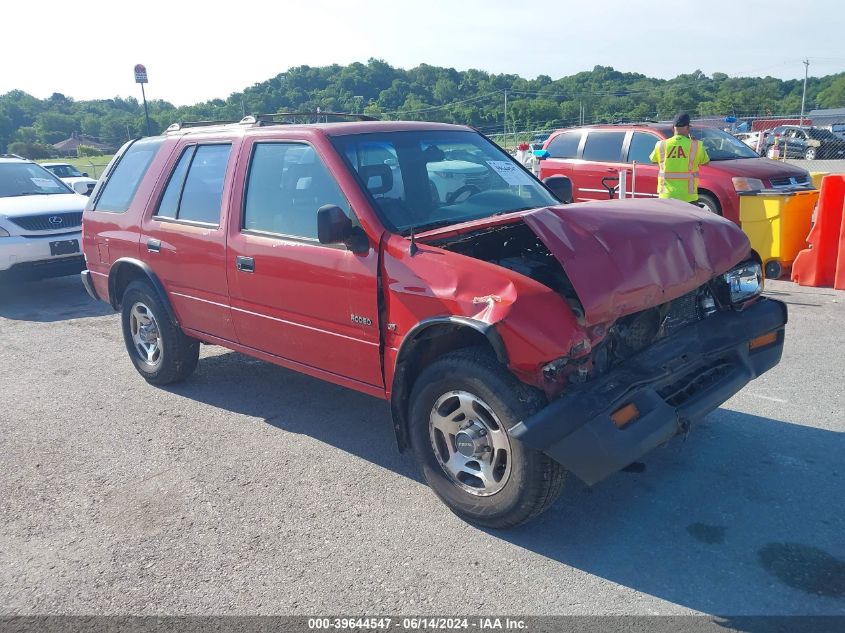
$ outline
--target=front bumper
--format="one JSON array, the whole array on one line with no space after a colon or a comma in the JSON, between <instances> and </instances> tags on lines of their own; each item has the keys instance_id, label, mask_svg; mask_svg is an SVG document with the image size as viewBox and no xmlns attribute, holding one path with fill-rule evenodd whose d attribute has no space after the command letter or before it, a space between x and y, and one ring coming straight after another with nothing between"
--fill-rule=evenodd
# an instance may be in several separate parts
<instances>
[{"instance_id":1,"label":"front bumper","mask_svg":"<svg viewBox=\"0 0 845 633\"><path fill-rule=\"evenodd\" d=\"M57 268L61 268L62 260L74 260L78 261L82 259L81 246L81 231L77 230L59 234L47 235L30 235L26 236L14 235L7 237L0 237L0 272L7 271L29 269L35 269L42 266L46 269L53 265ZM53 255L50 246L51 242L64 242L73 240L77 242L77 252L61 255ZM79 272L80 268L73 272Z\"/></svg>"},{"instance_id":2,"label":"front bumper","mask_svg":"<svg viewBox=\"0 0 845 633\"><path fill-rule=\"evenodd\" d=\"M782 353L787 312L785 303L763 298L742 312L716 313L661 340L601 377L574 387L540 411L512 428L510 434L530 447L546 453L591 486L630 464L717 408L749 382L778 363ZM614 424L611 415L628 404L635 405L639 417L621 428ZM748 341L772 332L778 333L775 342L751 351Z\"/></svg>"}]
</instances>

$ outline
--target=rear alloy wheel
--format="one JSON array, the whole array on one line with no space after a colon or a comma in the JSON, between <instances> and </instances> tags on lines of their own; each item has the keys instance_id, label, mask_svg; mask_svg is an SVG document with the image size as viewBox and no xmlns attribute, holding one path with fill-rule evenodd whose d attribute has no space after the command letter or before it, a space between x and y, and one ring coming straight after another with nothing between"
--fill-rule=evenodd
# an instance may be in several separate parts
<instances>
[{"instance_id":1,"label":"rear alloy wheel","mask_svg":"<svg viewBox=\"0 0 845 633\"><path fill-rule=\"evenodd\" d=\"M199 353L199 342L185 335L179 327L172 322L156 292L148 282L134 281L127 288L122 297L122 324L124 339L130 358L138 372L151 384L164 385L182 381L193 372L197 365Z\"/></svg>"},{"instance_id":2,"label":"rear alloy wheel","mask_svg":"<svg viewBox=\"0 0 845 633\"><path fill-rule=\"evenodd\" d=\"M810 160L811 161L816 159L817 152L815 147L808 147L805 152L804 157L806 160Z\"/></svg>"},{"instance_id":3,"label":"rear alloy wheel","mask_svg":"<svg viewBox=\"0 0 845 633\"><path fill-rule=\"evenodd\" d=\"M562 466L544 454L527 447L509 436L510 428L542 407L545 401L537 391L520 382L484 348L468 348L449 353L429 365L416 380L411 397L409 428L412 447L418 464L429 486L458 516L472 523L489 528L507 528L526 522L539 514L555 501L562 488L565 473Z\"/></svg>"}]
</instances>

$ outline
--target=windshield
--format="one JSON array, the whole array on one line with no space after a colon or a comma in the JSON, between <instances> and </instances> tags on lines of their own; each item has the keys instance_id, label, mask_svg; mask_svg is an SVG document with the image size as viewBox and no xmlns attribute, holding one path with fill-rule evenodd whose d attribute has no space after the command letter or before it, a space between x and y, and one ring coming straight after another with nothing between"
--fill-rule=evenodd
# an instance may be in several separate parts
<instances>
[{"instance_id":1,"label":"windshield","mask_svg":"<svg viewBox=\"0 0 845 633\"><path fill-rule=\"evenodd\" d=\"M355 171L385 224L392 230L406 234L412 229L422 230L515 211L558 204L557 200L534 178L503 151L478 133L466 131L415 131L352 135L333 138L333 143Z\"/></svg>"},{"instance_id":2,"label":"windshield","mask_svg":"<svg viewBox=\"0 0 845 633\"><path fill-rule=\"evenodd\" d=\"M35 195L62 194L72 193L68 187L47 170L34 163L0 163L0 197L5 197Z\"/></svg>"},{"instance_id":3,"label":"windshield","mask_svg":"<svg viewBox=\"0 0 845 633\"><path fill-rule=\"evenodd\" d=\"M82 177L82 174L76 168L71 165L53 165L45 167L50 171L57 176L61 178L76 177Z\"/></svg>"},{"instance_id":4,"label":"windshield","mask_svg":"<svg viewBox=\"0 0 845 633\"><path fill-rule=\"evenodd\" d=\"M743 142L731 135L723 131L716 128L701 127L692 129L691 137L702 140L709 157L713 161L728 160L748 158L759 158L759 155Z\"/></svg>"}]
</instances>

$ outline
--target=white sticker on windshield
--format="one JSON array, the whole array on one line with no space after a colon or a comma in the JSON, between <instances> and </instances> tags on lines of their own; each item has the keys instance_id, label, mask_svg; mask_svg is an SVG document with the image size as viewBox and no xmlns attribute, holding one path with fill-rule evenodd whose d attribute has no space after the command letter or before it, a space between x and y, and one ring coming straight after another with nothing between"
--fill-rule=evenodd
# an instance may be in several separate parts
<instances>
[{"instance_id":1,"label":"white sticker on windshield","mask_svg":"<svg viewBox=\"0 0 845 633\"><path fill-rule=\"evenodd\" d=\"M521 170L514 164L508 161L486 161L488 165L502 177L508 185L529 185L534 184L529 175Z\"/></svg>"},{"instance_id":2,"label":"white sticker on windshield","mask_svg":"<svg viewBox=\"0 0 845 633\"><path fill-rule=\"evenodd\" d=\"M55 182L49 179L43 178L33 177L29 179L37 186L43 188L56 188L59 186Z\"/></svg>"}]
</instances>

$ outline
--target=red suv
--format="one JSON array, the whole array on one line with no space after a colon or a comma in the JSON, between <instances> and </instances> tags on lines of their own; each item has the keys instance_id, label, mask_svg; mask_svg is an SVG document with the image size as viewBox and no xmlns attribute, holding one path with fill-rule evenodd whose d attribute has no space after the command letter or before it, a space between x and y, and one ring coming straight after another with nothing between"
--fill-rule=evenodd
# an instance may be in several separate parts
<instances>
[{"instance_id":1,"label":"red suv","mask_svg":"<svg viewBox=\"0 0 845 633\"><path fill-rule=\"evenodd\" d=\"M197 367L199 343L216 344L390 401L399 449L411 448L431 488L460 516L486 527L512 526L532 518L556 499L567 469L591 485L626 466L708 413L780 360L786 320L785 304L760 296L763 275L738 227L712 214L675 201L638 200L562 205L552 192L565 198L566 179L541 183L491 141L468 128L434 123L351 121L280 125L277 117L249 117L239 124L196 127L174 126L162 136L128 142L114 158L84 211L83 240L87 269L81 276L89 293L121 311L123 335L131 361L149 383L161 385L185 379Z\"/></svg>"},{"instance_id":2,"label":"red suv","mask_svg":"<svg viewBox=\"0 0 845 633\"><path fill-rule=\"evenodd\" d=\"M602 125L556 131L543 145L548 157L540 161L540 178L563 174L572 180L576 201L605 200L611 197L610 188L617 186L617 173L623 170L627 173L626 194L638 198L657 198L657 164L651 162L649 157L658 141L673 136L672 124L650 123ZM769 189L786 191L813 188L809 172L796 166L760 157L756 152L730 134L716 128L699 126L691 128L691 137L703 140L711 162L700 168L699 203L710 210L739 224L739 192Z\"/></svg>"}]
</instances>

